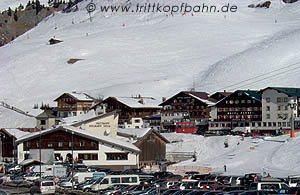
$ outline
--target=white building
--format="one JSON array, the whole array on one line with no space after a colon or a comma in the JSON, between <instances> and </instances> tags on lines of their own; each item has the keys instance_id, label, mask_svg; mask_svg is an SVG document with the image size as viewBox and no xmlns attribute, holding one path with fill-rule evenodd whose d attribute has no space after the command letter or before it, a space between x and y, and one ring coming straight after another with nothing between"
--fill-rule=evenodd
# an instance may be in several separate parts
<instances>
[{"instance_id":1,"label":"white building","mask_svg":"<svg viewBox=\"0 0 300 195\"><path fill-rule=\"evenodd\" d=\"M44 130L40 132L35 132L25 136L17 140L18 148L18 163L30 157L30 149L39 149L41 144L41 149L53 149L55 158L61 157L65 160L72 157L72 152L74 159L81 159L85 165L93 165L116 170L120 170L132 168L138 168L139 162L139 149L131 143L106 136L101 136L94 133L71 126L64 125L55 128Z\"/></svg>"},{"instance_id":2,"label":"white building","mask_svg":"<svg viewBox=\"0 0 300 195\"><path fill-rule=\"evenodd\" d=\"M291 121L290 121L292 114L294 118L299 117L299 106L300 92L300 88L296 88L274 87L269 87L261 90L262 98L262 123L259 129L263 130L267 130L290 129L291 127ZM291 109L292 104L294 107L294 109Z\"/></svg>"}]
</instances>

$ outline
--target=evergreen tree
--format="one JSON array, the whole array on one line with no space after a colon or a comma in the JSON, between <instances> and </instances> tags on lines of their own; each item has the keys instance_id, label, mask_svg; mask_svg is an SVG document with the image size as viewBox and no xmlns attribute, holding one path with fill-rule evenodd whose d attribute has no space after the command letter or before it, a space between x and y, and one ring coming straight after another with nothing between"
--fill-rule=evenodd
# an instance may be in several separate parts
<instances>
[{"instance_id":1,"label":"evergreen tree","mask_svg":"<svg viewBox=\"0 0 300 195\"><path fill-rule=\"evenodd\" d=\"M10 7L8 9L8 14L7 12L8 16L12 16L12 11Z\"/></svg>"},{"instance_id":2,"label":"evergreen tree","mask_svg":"<svg viewBox=\"0 0 300 195\"><path fill-rule=\"evenodd\" d=\"M17 7L14 12L14 20L17 21L18 21L17 11Z\"/></svg>"},{"instance_id":3,"label":"evergreen tree","mask_svg":"<svg viewBox=\"0 0 300 195\"><path fill-rule=\"evenodd\" d=\"M38 0L36 0L36 15L38 15L38 14L41 9L40 1Z\"/></svg>"}]
</instances>

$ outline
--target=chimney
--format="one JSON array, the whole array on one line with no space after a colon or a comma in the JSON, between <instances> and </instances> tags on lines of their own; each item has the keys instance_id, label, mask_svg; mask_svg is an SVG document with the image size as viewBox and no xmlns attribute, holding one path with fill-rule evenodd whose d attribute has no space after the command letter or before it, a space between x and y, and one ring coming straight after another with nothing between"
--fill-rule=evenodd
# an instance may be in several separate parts
<instances>
[{"instance_id":1,"label":"chimney","mask_svg":"<svg viewBox=\"0 0 300 195\"><path fill-rule=\"evenodd\" d=\"M165 102L166 101L166 97L162 97L162 102Z\"/></svg>"},{"instance_id":2,"label":"chimney","mask_svg":"<svg viewBox=\"0 0 300 195\"><path fill-rule=\"evenodd\" d=\"M143 99L141 99L137 101L141 104L145 104L144 103Z\"/></svg>"}]
</instances>

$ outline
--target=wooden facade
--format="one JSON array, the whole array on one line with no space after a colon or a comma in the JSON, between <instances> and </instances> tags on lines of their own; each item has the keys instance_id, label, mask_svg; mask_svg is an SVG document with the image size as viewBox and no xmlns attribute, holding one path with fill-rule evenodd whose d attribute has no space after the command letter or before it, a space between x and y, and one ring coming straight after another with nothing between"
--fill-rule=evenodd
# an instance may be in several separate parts
<instances>
[{"instance_id":1,"label":"wooden facade","mask_svg":"<svg viewBox=\"0 0 300 195\"><path fill-rule=\"evenodd\" d=\"M161 118L162 124L164 129L168 129L170 131L175 131L175 122L191 121L195 121L200 122L204 120L208 120L210 117L210 107L208 106L216 102L216 100L209 97L207 93L203 92L187 91L183 91L179 93L160 104L163 107L161 111Z\"/></svg>"},{"instance_id":2,"label":"wooden facade","mask_svg":"<svg viewBox=\"0 0 300 195\"><path fill-rule=\"evenodd\" d=\"M15 144L16 138L8 133L3 129L1 129L1 157L4 158L10 158L17 159L17 145Z\"/></svg>"},{"instance_id":3,"label":"wooden facade","mask_svg":"<svg viewBox=\"0 0 300 195\"><path fill-rule=\"evenodd\" d=\"M119 123L123 123L125 122L130 123L130 119L133 118L142 118L151 115L156 114L160 112L160 108L158 107L147 107L149 106L141 107L132 107L129 105L127 105L117 100L117 98L111 97L110 97L106 99L100 104L106 104L106 112L108 112L117 111L119 114Z\"/></svg>"},{"instance_id":4,"label":"wooden facade","mask_svg":"<svg viewBox=\"0 0 300 195\"><path fill-rule=\"evenodd\" d=\"M75 116L78 114L76 113L82 114L86 113L92 106L93 100L91 99L83 99L85 100L79 99L77 98L68 93L65 93L53 101L56 101L57 103L57 111L59 116L57 117L62 117Z\"/></svg>"},{"instance_id":5,"label":"wooden facade","mask_svg":"<svg viewBox=\"0 0 300 195\"><path fill-rule=\"evenodd\" d=\"M61 130L58 130L45 135L42 135L40 140L40 137L36 137L30 140L24 142L23 146L23 150L25 151L29 151L31 149L40 149L40 148L39 144L41 139L41 149L53 149L56 151L68 150L72 150L72 133ZM76 150L99 150L99 143L96 141L87 138L82 136L76 135L74 133L73 138L73 142L74 144L73 149Z\"/></svg>"},{"instance_id":6,"label":"wooden facade","mask_svg":"<svg viewBox=\"0 0 300 195\"><path fill-rule=\"evenodd\" d=\"M261 121L262 119L262 109L261 96L258 91L242 90L238 90L226 98L225 98L216 104L217 117L217 121L230 121L234 120L236 121L240 120L249 121Z\"/></svg>"},{"instance_id":7,"label":"wooden facade","mask_svg":"<svg viewBox=\"0 0 300 195\"><path fill-rule=\"evenodd\" d=\"M157 163L157 162L165 160L166 156L166 143L168 143L168 141L160 136L154 131L149 131L151 132L145 135L145 136L133 144L135 145L141 150L140 155L140 162L141 164L146 163L144 164L151 163Z\"/></svg>"}]
</instances>

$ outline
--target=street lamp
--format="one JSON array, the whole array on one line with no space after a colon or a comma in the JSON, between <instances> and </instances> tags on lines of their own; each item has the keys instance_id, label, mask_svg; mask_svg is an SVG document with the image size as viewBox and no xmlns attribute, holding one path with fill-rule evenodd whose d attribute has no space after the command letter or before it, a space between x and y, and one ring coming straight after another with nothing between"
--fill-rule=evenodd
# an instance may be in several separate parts
<instances>
[{"instance_id":1,"label":"street lamp","mask_svg":"<svg viewBox=\"0 0 300 195\"><path fill-rule=\"evenodd\" d=\"M72 191L74 188L74 183L73 178L74 180L73 176L74 164L74 139L73 141L74 137L73 139L74 135L74 131L72 131L72 168L71 172L72 176Z\"/></svg>"},{"instance_id":2,"label":"street lamp","mask_svg":"<svg viewBox=\"0 0 300 195\"><path fill-rule=\"evenodd\" d=\"M290 118L291 122L291 127L290 136L291 138L295 138L294 125L294 113L293 112L296 107L297 107L297 103L291 102L293 103L288 103L289 107L290 105L291 111L291 120Z\"/></svg>"}]
</instances>

